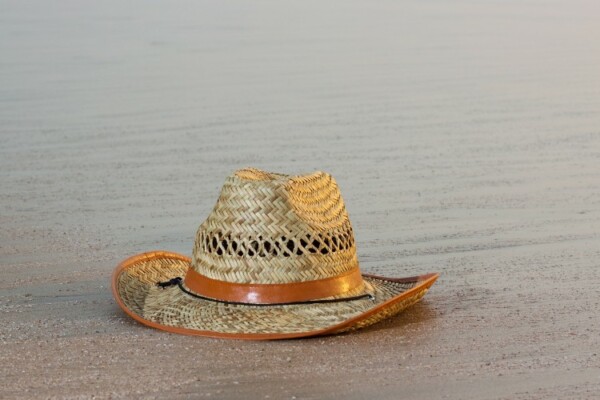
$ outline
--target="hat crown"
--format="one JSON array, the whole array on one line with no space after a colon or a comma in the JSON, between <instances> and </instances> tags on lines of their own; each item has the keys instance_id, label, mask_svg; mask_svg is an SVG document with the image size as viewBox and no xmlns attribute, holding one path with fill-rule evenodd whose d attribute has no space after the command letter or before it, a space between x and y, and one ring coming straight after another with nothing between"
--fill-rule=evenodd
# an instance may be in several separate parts
<instances>
[{"instance_id":1,"label":"hat crown","mask_svg":"<svg viewBox=\"0 0 600 400\"><path fill-rule=\"evenodd\" d=\"M235 283L277 284L318 280L340 275L358 266L352 228L337 184L331 175L320 171L306 175L292 176L266 172L251 167L237 171L226 179L217 202L211 213L198 229L192 259L192 268L200 274L213 279Z\"/></svg>"}]
</instances>

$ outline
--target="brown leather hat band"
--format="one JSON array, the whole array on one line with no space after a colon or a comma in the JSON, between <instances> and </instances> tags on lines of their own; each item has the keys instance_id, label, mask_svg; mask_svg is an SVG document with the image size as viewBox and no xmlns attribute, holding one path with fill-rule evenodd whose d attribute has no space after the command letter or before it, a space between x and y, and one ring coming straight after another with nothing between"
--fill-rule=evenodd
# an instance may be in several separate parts
<instances>
[{"instance_id":1,"label":"brown leather hat band","mask_svg":"<svg viewBox=\"0 0 600 400\"><path fill-rule=\"evenodd\" d=\"M281 284L254 284L226 282L209 278L198 273L192 267L188 271L185 278L184 285L192 291L202 296L225 301L258 304L265 304L295 302L299 302L325 298L344 294L358 287L364 283L358 266L344 274L319 280Z\"/></svg>"}]
</instances>

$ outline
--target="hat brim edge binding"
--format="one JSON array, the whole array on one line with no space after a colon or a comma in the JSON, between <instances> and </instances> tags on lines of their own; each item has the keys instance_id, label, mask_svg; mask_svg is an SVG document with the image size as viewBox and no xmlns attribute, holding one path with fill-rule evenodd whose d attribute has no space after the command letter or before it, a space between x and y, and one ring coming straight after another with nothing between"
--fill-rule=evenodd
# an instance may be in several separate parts
<instances>
[{"instance_id":1,"label":"hat brim edge binding","mask_svg":"<svg viewBox=\"0 0 600 400\"><path fill-rule=\"evenodd\" d=\"M112 275L111 286L113 297L121 309L128 315L141 324L164 331L185 335L244 340L262 340L291 339L327 335L350 329L361 321L366 319L386 308L412 297L421 292L430 288L439 277L439 273L429 273L412 277L392 278L369 274L362 274L363 276L381 280L401 283L408 282L416 282L415 286L365 312L340 323L324 329L304 332L282 333L228 333L169 326L150 321L131 311L120 298L117 288L119 276L124 270L141 261L149 261L159 258L171 258L191 263L190 258L181 254L162 250L156 250L135 255L123 260L115 269ZM415 302L420 301L420 296Z\"/></svg>"}]
</instances>

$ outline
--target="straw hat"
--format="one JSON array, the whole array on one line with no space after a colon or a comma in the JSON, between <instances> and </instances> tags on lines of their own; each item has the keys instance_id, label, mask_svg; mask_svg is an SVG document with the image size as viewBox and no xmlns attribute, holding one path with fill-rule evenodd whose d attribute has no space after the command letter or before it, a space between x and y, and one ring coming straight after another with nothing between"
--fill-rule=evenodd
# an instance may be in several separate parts
<instances>
[{"instance_id":1,"label":"straw hat","mask_svg":"<svg viewBox=\"0 0 600 400\"><path fill-rule=\"evenodd\" d=\"M276 339L301 337L344 332L367 326L398 313L421 299L439 275L433 273L409 278L386 278L360 273L352 228L338 187L331 175L321 172L300 176L289 176L249 168L237 171L226 180L214 209L198 229L191 259L179 254L162 251L141 254L124 260L115 270L112 281L113 293L117 302L127 314L145 325L172 332L185 334L243 339Z\"/></svg>"}]
</instances>

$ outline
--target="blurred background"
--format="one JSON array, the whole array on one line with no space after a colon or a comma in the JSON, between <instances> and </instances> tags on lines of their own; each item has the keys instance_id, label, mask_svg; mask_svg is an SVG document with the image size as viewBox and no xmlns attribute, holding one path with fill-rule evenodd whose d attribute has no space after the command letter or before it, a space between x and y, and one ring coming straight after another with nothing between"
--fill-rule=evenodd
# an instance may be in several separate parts
<instances>
[{"instance_id":1,"label":"blurred background","mask_svg":"<svg viewBox=\"0 0 600 400\"><path fill-rule=\"evenodd\" d=\"M68 219L82 229L100 229L119 239L147 235L189 251L177 243L183 236L187 246L201 217L209 211L224 177L239 167L250 166L290 173L325 169L337 177L356 222L366 225L358 234L390 229L401 238L406 225L415 226L414 211L461 205L470 209L448 231L488 222L501 210L512 209L502 215L503 222L521 221L531 194L546 192L535 205L537 213L561 199L585 210L584 200L552 185L573 175L597 178L600 110L600 8L597 2L529 1L378 1L291 2L29 1L0 1L0 74L1 194L2 214L22 222L37 209L36 222L50 226ZM152 216L168 213L171 232L153 229ZM128 229L134 219L147 228L133 233Z\"/></svg>"}]
</instances>

